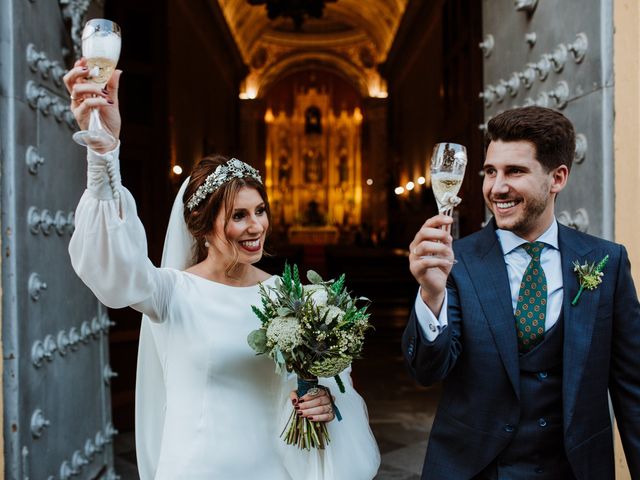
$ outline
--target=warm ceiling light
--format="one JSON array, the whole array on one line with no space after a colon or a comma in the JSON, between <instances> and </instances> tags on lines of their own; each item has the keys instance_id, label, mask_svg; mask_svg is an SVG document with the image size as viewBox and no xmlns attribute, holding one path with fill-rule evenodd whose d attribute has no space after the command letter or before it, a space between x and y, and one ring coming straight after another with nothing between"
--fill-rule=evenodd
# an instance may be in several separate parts
<instances>
[{"instance_id":1,"label":"warm ceiling light","mask_svg":"<svg viewBox=\"0 0 640 480\"><path fill-rule=\"evenodd\" d=\"M369 186L373 185L374 182L373 179L369 178L366 180L366 184Z\"/></svg>"},{"instance_id":2,"label":"warm ceiling light","mask_svg":"<svg viewBox=\"0 0 640 480\"><path fill-rule=\"evenodd\" d=\"M404 193L405 190L404 187L400 186L398 187L396 187L395 190L394 189L396 195L400 195Z\"/></svg>"},{"instance_id":3,"label":"warm ceiling light","mask_svg":"<svg viewBox=\"0 0 640 480\"><path fill-rule=\"evenodd\" d=\"M424 185L426 181L425 177L422 176L417 179L417 183L420 185Z\"/></svg>"},{"instance_id":4,"label":"warm ceiling light","mask_svg":"<svg viewBox=\"0 0 640 480\"><path fill-rule=\"evenodd\" d=\"M181 175L183 172L183 170L181 166L179 165L174 165L172 169L172 170L175 175Z\"/></svg>"},{"instance_id":5,"label":"warm ceiling light","mask_svg":"<svg viewBox=\"0 0 640 480\"><path fill-rule=\"evenodd\" d=\"M411 181L406 184L406 190L410 191L414 189L415 185L413 181L412 183Z\"/></svg>"}]
</instances>

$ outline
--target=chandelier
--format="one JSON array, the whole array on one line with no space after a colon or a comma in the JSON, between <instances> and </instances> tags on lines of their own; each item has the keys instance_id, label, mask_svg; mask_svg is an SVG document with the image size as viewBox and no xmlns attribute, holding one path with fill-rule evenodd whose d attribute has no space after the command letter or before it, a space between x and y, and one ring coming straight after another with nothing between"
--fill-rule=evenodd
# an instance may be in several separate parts
<instances>
[{"instance_id":1,"label":"chandelier","mask_svg":"<svg viewBox=\"0 0 640 480\"><path fill-rule=\"evenodd\" d=\"M300 30L306 17L318 18L322 18L325 3L330 3L338 1L336 0L247 0L248 3L253 6L265 5L267 10L267 16L271 21L279 17L287 17L292 19L296 30Z\"/></svg>"}]
</instances>

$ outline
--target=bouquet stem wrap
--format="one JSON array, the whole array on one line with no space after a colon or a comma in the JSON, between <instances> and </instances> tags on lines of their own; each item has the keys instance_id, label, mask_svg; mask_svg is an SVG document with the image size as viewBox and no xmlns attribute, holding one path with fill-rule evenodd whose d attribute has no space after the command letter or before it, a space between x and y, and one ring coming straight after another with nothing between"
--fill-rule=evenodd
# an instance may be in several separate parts
<instances>
[{"instance_id":1,"label":"bouquet stem wrap","mask_svg":"<svg viewBox=\"0 0 640 480\"><path fill-rule=\"evenodd\" d=\"M315 388L319 388L318 378L304 379L297 376L297 392L299 397L304 396L310 389Z\"/></svg>"}]
</instances>

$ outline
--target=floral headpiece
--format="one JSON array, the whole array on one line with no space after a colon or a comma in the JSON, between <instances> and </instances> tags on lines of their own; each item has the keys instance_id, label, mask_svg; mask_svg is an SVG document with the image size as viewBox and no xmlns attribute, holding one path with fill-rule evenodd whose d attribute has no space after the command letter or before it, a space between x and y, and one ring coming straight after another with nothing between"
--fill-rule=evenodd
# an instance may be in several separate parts
<instances>
[{"instance_id":1,"label":"floral headpiece","mask_svg":"<svg viewBox=\"0 0 640 480\"><path fill-rule=\"evenodd\" d=\"M234 157L224 164L218 166L212 174L208 175L204 182L196 191L187 202L187 208L191 211L201 203L207 196L215 191L228 181L234 178L252 177L262 184L262 180L258 170L243 162Z\"/></svg>"}]
</instances>

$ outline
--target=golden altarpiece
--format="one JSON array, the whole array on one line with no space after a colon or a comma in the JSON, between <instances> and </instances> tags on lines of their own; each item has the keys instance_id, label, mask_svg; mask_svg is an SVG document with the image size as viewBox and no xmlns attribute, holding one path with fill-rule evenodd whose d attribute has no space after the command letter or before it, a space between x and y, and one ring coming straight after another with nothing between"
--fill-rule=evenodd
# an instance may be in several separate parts
<instances>
[{"instance_id":1,"label":"golden altarpiece","mask_svg":"<svg viewBox=\"0 0 640 480\"><path fill-rule=\"evenodd\" d=\"M312 88L296 92L293 111L290 115L282 109L275 116L270 108L266 111L265 119L267 126L266 165L266 185L271 202L272 214L277 224L287 227L289 239L292 243L316 244L337 242L340 230L348 230L360 223L362 203L361 144L362 113L359 107L350 112L344 109L337 113L333 112L330 93Z\"/></svg>"}]
</instances>

